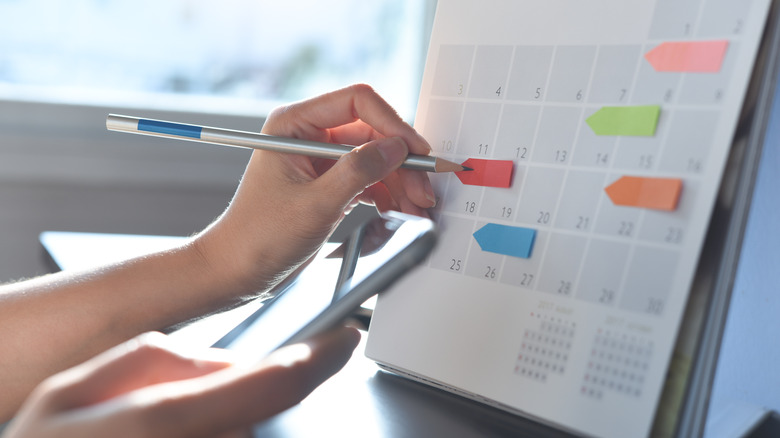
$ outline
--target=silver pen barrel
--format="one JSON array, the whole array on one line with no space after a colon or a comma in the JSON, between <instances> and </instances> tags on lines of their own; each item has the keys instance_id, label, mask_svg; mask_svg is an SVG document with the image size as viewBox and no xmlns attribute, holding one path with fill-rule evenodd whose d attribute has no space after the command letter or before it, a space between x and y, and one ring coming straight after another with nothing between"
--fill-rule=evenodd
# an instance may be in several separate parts
<instances>
[{"instance_id":1,"label":"silver pen barrel","mask_svg":"<svg viewBox=\"0 0 780 438\"><path fill-rule=\"evenodd\" d=\"M109 114L106 120L106 126L108 130L162 137L227 146L266 150L294 154L304 155L318 158L337 159L354 149L354 146L327 143L301 139L273 136L260 133L184 124L150 119L144 119L128 116ZM409 169L431 172L436 172L437 158L432 156L409 155L401 167Z\"/></svg>"}]
</instances>

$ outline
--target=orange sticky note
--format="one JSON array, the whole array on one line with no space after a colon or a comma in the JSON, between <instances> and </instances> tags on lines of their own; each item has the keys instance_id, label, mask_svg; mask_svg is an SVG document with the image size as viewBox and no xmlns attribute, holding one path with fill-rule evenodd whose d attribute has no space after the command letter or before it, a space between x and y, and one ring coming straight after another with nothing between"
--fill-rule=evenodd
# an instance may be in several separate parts
<instances>
[{"instance_id":1,"label":"orange sticky note","mask_svg":"<svg viewBox=\"0 0 780 438\"><path fill-rule=\"evenodd\" d=\"M672 211L676 209L682 189L682 180L674 178L661 178L643 177L623 176L607 187L605 191L614 204L618 205Z\"/></svg>"},{"instance_id":2,"label":"orange sticky note","mask_svg":"<svg viewBox=\"0 0 780 438\"><path fill-rule=\"evenodd\" d=\"M474 170L457 172L455 174L463 184L480 186L508 188L511 186L511 182L513 171L513 161L509 160L494 160L478 159L470 158L461 164Z\"/></svg>"},{"instance_id":3,"label":"orange sticky note","mask_svg":"<svg viewBox=\"0 0 780 438\"><path fill-rule=\"evenodd\" d=\"M729 42L725 40L714 40L712 41L670 42L664 42L645 54L645 58L657 72L681 72L704 73L716 73L720 71Z\"/></svg>"}]
</instances>

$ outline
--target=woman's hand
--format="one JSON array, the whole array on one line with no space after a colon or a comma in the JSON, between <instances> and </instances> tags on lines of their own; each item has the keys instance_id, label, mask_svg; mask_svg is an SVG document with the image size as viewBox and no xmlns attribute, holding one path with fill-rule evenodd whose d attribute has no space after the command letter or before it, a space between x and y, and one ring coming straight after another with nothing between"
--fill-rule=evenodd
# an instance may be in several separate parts
<instances>
[{"instance_id":1,"label":"woman's hand","mask_svg":"<svg viewBox=\"0 0 780 438\"><path fill-rule=\"evenodd\" d=\"M109 348L150 330L159 330L236 305L263 292L303 264L321 247L343 216L358 201L374 203L381 209L396 208L409 213L424 214L434 201L427 173L397 169L408 153L427 154L430 146L367 86L359 85L276 110L268 119L263 130L270 134L361 145L338 161L261 151L254 153L230 206L211 226L180 247L83 272L65 272L0 287L0 332L13 335L0 337L0 422L12 416L29 393L46 377L80 363Z\"/></svg>"},{"instance_id":2,"label":"woman's hand","mask_svg":"<svg viewBox=\"0 0 780 438\"><path fill-rule=\"evenodd\" d=\"M167 336L157 333L141 335L82 364L47 379L35 390L6 431L4 438L89 437L212 437L241 431L298 403L322 382L344 366L361 337L356 329L340 328L317 337L305 343L289 346L272 353L261 364L250 367L234 364L225 354L230 352L208 349L194 354L178 351Z\"/></svg>"},{"instance_id":3,"label":"woman's hand","mask_svg":"<svg viewBox=\"0 0 780 438\"><path fill-rule=\"evenodd\" d=\"M333 231L343 216L359 202L374 204L379 210L396 209L412 214L425 215L425 209L434 205L434 195L426 172L397 169L408 153L427 155L431 146L410 126L401 120L394 110L368 86L356 85L299 103L276 109L269 117L263 129L268 134L360 146L337 161L263 151L254 152L235 197L223 216L199 238L199 242L212 266L236 268L228 277L246 279L253 290L262 290L271 286L311 257Z\"/></svg>"}]
</instances>

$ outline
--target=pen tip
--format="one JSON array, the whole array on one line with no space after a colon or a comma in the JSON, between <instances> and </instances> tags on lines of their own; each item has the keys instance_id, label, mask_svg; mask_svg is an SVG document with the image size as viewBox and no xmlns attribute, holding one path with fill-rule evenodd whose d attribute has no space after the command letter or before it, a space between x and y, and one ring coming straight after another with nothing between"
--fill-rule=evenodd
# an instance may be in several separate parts
<instances>
[{"instance_id":1,"label":"pen tip","mask_svg":"<svg viewBox=\"0 0 780 438\"><path fill-rule=\"evenodd\" d=\"M462 171L472 171L475 169L466 166L462 166Z\"/></svg>"}]
</instances>

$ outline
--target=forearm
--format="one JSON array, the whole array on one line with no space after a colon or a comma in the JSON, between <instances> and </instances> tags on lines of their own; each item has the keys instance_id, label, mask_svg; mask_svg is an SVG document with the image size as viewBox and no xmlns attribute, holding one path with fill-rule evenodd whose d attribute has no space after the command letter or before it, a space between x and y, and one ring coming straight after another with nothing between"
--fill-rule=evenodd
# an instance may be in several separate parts
<instances>
[{"instance_id":1,"label":"forearm","mask_svg":"<svg viewBox=\"0 0 780 438\"><path fill-rule=\"evenodd\" d=\"M234 304L252 291L239 275L229 271L231 266L212 266L195 244L83 273L58 273L33 280L0 287L0 334L0 366L0 423L10 416L35 385L49 375L79 363L112 346L145 331L161 329Z\"/></svg>"},{"instance_id":2,"label":"forearm","mask_svg":"<svg viewBox=\"0 0 780 438\"><path fill-rule=\"evenodd\" d=\"M321 140L360 146L336 161L255 150L232 202L223 215L188 246L85 274L60 274L0 288L0 422L12 414L31 389L44 377L80 362L109 347L145 331L163 328L235 304L245 297L265 291L306 262L318 249L357 200L375 203L379 209L399 208L406 213L423 214L435 199L428 177L422 172L397 170L408 153L429 154L429 144L396 114L369 86L356 85L272 112L263 128L263 133Z\"/></svg>"}]
</instances>

